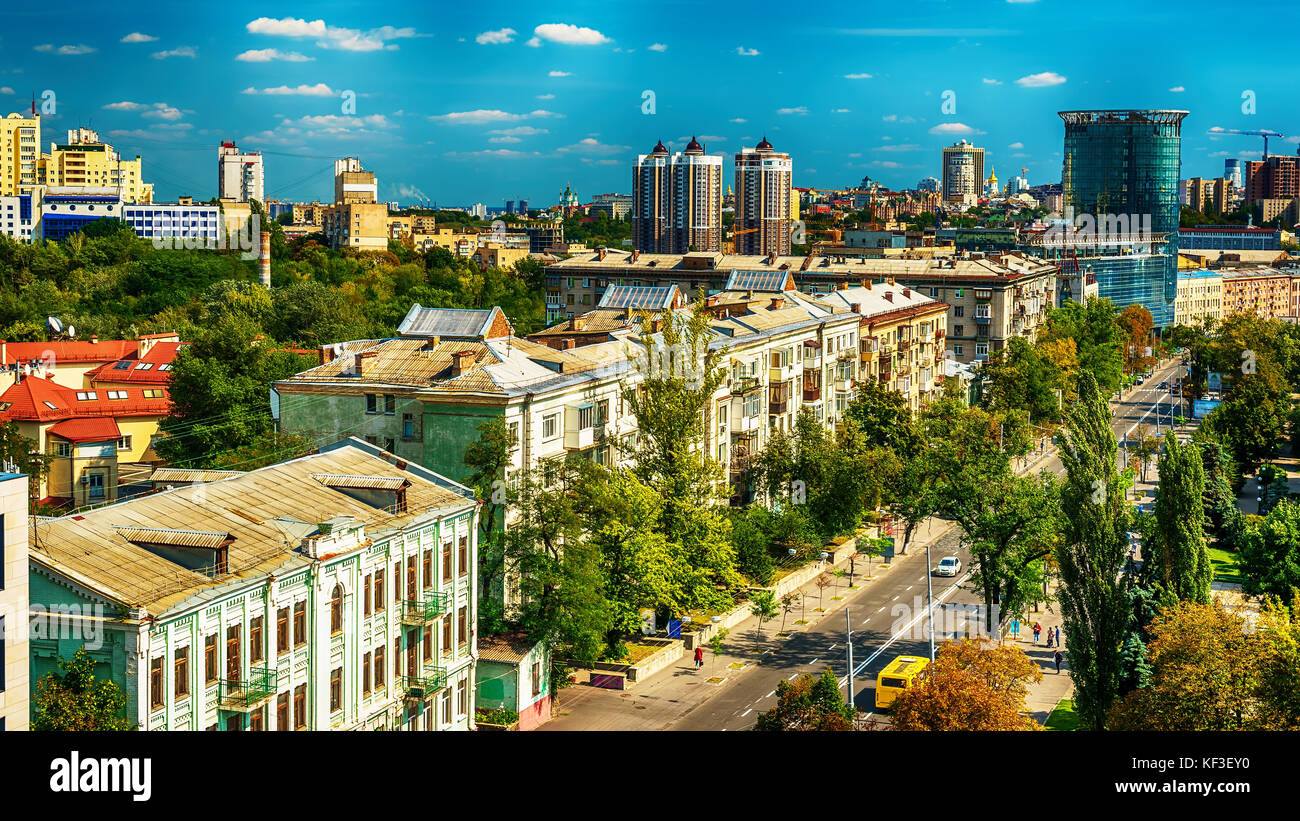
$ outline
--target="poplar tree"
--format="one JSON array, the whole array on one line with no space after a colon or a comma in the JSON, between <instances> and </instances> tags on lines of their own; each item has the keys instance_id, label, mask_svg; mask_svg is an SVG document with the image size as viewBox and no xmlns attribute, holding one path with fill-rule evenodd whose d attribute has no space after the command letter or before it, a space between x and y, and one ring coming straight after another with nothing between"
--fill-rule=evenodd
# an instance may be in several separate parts
<instances>
[{"instance_id":1,"label":"poplar tree","mask_svg":"<svg viewBox=\"0 0 1300 821\"><path fill-rule=\"evenodd\" d=\"M1056 544L1057 563L1063 584L1058 596L1069 648L1070 672L1076 689L1075 702L1083 726L1105 730L1106 716L1119 694L1122 666L1120 653L1129 618L1128 574L1121 574L1128 551L1130 508L1125 496L1125 482L1116 469L1117 442L1107 401L1090 372L1082 371L1078 380L1078 401L1068 410L1066 428L1056 436L1066 476L1061 492L1063 517L1061 537Z\"/></svg>"},{"instance_id":2,"label":"poplar tree","mask_svg":"<svg viewBox=\"0 0 1300 821\"><path fill-rule=\"evenodd\" d=\"M1205 482L1202 457L1198 447L1191 443L1180 444L1173 432L1165 435L1164 451L1159 458L1158 467L1160 482L1155 501L1155 550L1163 586L1181 600L1208 603L1212 570L1206 542L1206 519L1204 505Z\"/></svg>"}]
</instances>

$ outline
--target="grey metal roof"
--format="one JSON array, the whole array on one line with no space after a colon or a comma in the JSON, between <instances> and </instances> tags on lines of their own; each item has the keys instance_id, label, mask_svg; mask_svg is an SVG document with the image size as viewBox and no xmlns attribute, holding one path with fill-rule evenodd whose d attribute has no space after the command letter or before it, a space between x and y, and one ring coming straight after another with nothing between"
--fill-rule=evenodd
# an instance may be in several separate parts
<instances>
[{"instance_id":1,"label":"grey metal roof","mask_svg":"<svg viewBox=\"0 0 1300 821\"><path fill-rule=\"evenodd\" d=\"M789 274L788 270L749 270L733 269L724 290L729 291L771 291L778 292L783 291Z\"/></svg>"},{"instance_id":2,"label":"grey metal roof","mask_svg":"<svg viewBox=\"0 0 1300 821\"><path fill-rule=\"evenodd\" d=\"M676 285L660 286L637 286L615 285L609 287L605 292L598 307L603 308L667 309L672 307L677 291Z\"/></svg>"},{"instance_id":3,"label":"grey metal roof","mask_svg":"<svg viewBox=\"0 0 1300 821\"><path fill-rule=\"evenodd\" d=\"M327 474L311 474L311 477L327 487L335 488L356 489L389 490L396 491L411 484L405 477Z\"/></svg>"},{"instance_id":4,"label":"grey metal roof","mask_svg":"<svg viewBox=\"0 0 1300 821\"><path fill-rule=\"evenodd\" d=\"M192 548L217 549L233 537L229 532L188 530L157 528L129 525L120 525L116 527L117 533L130 542Z\"/></svg>"},{"instance_id":5,"label":"grey metal roof","mask_svg":"<svg viewBox=\"0 0 1300 821\"><path fill-rule=\"evenodd\" d=\"M494 314L501 308L478 309L426 308L416 303L409 311L398 327L398 335L406 337L439 337L482 340L491 326Z\"/></svg>"}]
</instances>

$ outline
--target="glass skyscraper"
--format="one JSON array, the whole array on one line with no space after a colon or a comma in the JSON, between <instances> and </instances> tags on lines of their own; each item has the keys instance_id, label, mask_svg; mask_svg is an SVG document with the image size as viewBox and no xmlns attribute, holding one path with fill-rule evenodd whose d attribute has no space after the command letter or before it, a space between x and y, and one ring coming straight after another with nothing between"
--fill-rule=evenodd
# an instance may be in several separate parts
<instances>
[{"instance_id":1,"label":"glass skyscraper","mask_svg":"<svg viewBox=\"0 0 1300 821\"><path fill-rule=\"evenodd\" d=\"M1098 110L1058 112L1064 121L1063 206L1077 217L1088 214L1099 226L1126 214L1134 232L1148 220L1155 240L1150 249L1163 264L1120 265L1113 271L1098 269L1099 296L1110 298L1119 308L1138 302L1149 309L1157 326L1173 324L1177 286L1177 235L1179 219L1180 128L1188 112L1171 110Z\"/></svg>"}]
</instances>

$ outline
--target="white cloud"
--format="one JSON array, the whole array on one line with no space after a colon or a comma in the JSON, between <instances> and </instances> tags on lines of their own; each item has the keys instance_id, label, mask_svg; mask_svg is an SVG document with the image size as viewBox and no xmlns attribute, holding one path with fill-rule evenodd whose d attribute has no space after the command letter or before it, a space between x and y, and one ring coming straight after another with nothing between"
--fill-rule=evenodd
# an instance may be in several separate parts
<instances>
[{"instance_id":1,"label":"white cloud","mask_svg":"<svg viewBox=\"0 0 1300 821\"><path fill-rule=\"evenodd\" d=\"M399 183L396 187L397 193L400 198L409 199L428 200L432 199L427 194L417 187L403 183Z\"/></svg>"},{"instance_id":2,"label":"white cloud","mask_svg":"<svg viewBox=\"0 0 1300 821\"><path fill-rule=\"evenodd\" d=\"M321 48L354 51L396 50L398 46L387 41L421 36L412 27L401 27L383 26L365 31L340 27L328 26L321 18L310 22L304 19L287 17L280 19L260 17L247 24L246 29L249 33L298 38L317 38L316 45Z\"/></svg>"},{"instance_id":3,"label":"white cloud","mask_svg":"<svg viewBox=\"0 0 1300 821\"><path fill-rule=\"evenodd\" d=\"M536 95L536 99L543 100L547 100L554 99L555 95L553 93L544 94Z\"/></svg>"},{"instance_id":4,"label":"white cloud","mask_svg":"<svg viewBox=\"0 0 1300 821\"><path fill-rule=\"evenodd\" d=\"M606 154L630 151L630 146L602 144L597 139L587 137L572 145L561 147L557 150L561 153Z\"/></svg>"},{"instance_id":5,"label":"white cloud","mask_svg":"<svg viewBox=\"0 0 1300 821\"><path fill-rule=\"evenodd\" d=\"M953 123L940 123L930 129L928 133L938 135L965 134L981 134L985 133L963 123L955 122Z\"/></svg>"},{"instance_id":6,"label":"white cloud","mask_svg":"<svg viewBox=\"0 0 1300 821\"><path fill-rule=\"evenodd\" d=\"M875 160L870 165L887 168L900 168L903 166L899 163L894 161L889 161Z\"/></svg>"},{"instance_id":7,"label":"white cloud","mask_svg":"<svg viewBox=\"0 0 1300 821\"><path fill-rule=\"evenodd\" d=\"M314 85L301 84L295 87L281 86L262 89L259 93L255 88L244 89L243 94L258 94L278 96L335 96L339 93L324 83L318 83Z\"/></svg>"},{"instance_id":8,"label":"white cloud","mask_svg":"<svg viewBox=\"0 0 1300 821\"><path fill-rule=\"evenodd\" d=\"M808 114L808 109L804 106L797 106L795 107L790 107L777 109L776 113L780 115L804 115Z\"/></svg>"},{"instance_id":9,"label":"white cloud","mask_svg":"<svg viewBox=\"0 0 1300 821\"><path fill-rule=\"evenodd\" d=\"M282 125L287 126L299 125L311 128L323 129L328 132L344 130L369 126L381 128L386 128L392 125L383 114L375 114L362 117L338 115L310 115L301 117L296 120L284 120Z\"/></svg>"},{"instance_id":10,"label":"white cloud","mask_svg":"<svg viewBox=\"0 0 1300 821\"><path fill-rule=\"evenodd\" d=\"M921 146L913 144L891 144L874 147L873 151L894 152L907 152L920 150Z\"/></svg>"},{"instance_id":11,"label":"white cloud","mask_svg":"<svg viewBox=\"0 0 1300 821\"><path fill-rule=\"evenodd\" d=\"M13 88L6 86L0 88L0 94L8 95L12 95L16 93Z\"/></svg>"},{"instance_id":12,"label":"white cloud","mask_svg":"<svg viewBox=\"0 0 1300 821\"><path fill-rule=\"evenodd\" d=\"M742 46L737 46L736 53L740 56L758 56L760 53L756 48L746 48Z\"/></svg>"},{"instance_id":13,"label":"white cloud","mask_svg":"<svg viewBox=\"0 0 1300 821\"><path fill-rule=\"evenodd\" d=\"M572 76L571 72L567 72L556 70L551 70L548 74L549 77L565 77Z\"/></svg>"},{"instance_id":14,"label":"white cloud","mask_svg":"<svg viewBox=\"0 0 1300 821\"><path fill-rule=\"evenodd\" d=\"M1185 87L1181 85L1170 87L1169 91L1175 93L1180 93L1185 92Z\"/></svg>"},{"instance_id":15,"label":"white cloud","mask_svg":"<svg viewBox=\"0 0 1300 821\"><path fill-rule=\"evenodd\" d=\"M1002 85L1003 82L994 78L987 78L982 78L983 84L995 85Z\"/></svg>"},{"instance_id":16,"label":"white cloud","mask_svg":"<svg viewBox=\"0 0 1300 821\"><path fill-rule=\"evenodd\" d=\"M488 141L490 143L498 144L502 143L513 144L522 142L521 138L510 136L500 136L496 137L490 137Z\"/></svg>"},{"instance_id":17,"label":"white cloud","mask_svg":"<svg viewBox=\"0 0 1300 821\"><path fill-rule=\"evenodd\" d=\"M133 32L123 37L119 42L126 43L140 43L158 41L157 37L137 32Z\"/></svg>"},{"instance_id":18,"label":"white cloud","mask_svg":"<svg viewBox=\"0 0 1300 821\"><path fill-rule=\"evenodd\" d=\"M907 124L916 122L915 118L909 115L901 116L894 114L882 115L882 120L886 122Z\"/></svg>"},{"instance_id":19,"label":"white cloud","mask_svg":"<svg viewBox=\"0 0 1300 821\"><path fill-rule=\"evenodd\" d=\"M510 149L486 149L472 152L459 152L453 151L445 152L444 156L455 159L462 158L470 158L481 159L485 158L496 159L514 159L537 156L537 152L527 152Z\"/></svg>"},{"instance_id":20,"label":"white cloud","mask_svg":"<svg viewBox=\"0 0 1300 821\"><path fill-rule=\"evenodd\" d=\"M143 113L142 117L153 119L159 119L169 121L179 120L183 115L180 110L164 103L157 103L149 110Z\"/></svg>"},{"instance_id":21,"label":"white cloud","mask_svg":"<svg viewBox=\"0 0 1300 821\"><path fill-rule=\"evenodd\" d=\"M653 51L660 52L664 52L668 48L666 44L658 43L653 43L648 48Z\"/></svg>"},{"instance_id":22,"label":"white cloud","mask_svg":"<svg viewBox=\"0 0 1300 821\"><path fill-rule=\"evenodd\" d=\"M543 129L530 126L517 126L506 129L495 129L488 131L489 134L518 137L519 136L532 136L549 133L548 129Z\"/></svg>"},{"instance_id":23,"label":"white cloud","mask_svg":"<svg viewBox=\"0 0 1300 821\"><path fill-rule=\"evenodd\" d=\"M1052 72L1042 72L1035 74L1027 75L1016 80L1017 84L1023 87L1033 88L1040 87L1048 87L1063 84L1067 81L1067 78L1059 74Z\"/></svg>"},{"instance_id":24,"label":"white cloud","mask_svg":"<svg viewBox=\"0 0 1300 821\"><path fill-rule=\"evenodd\" d=\"M838 108L832 109L832 113L850 113L850 109L844 108Z\"/></svg>"},{"instance_id":25,"label":"white cloud","mask_svg":"<svg viewBox=\"0 0 1300 821\"><path fill-rule=\"evenodd\" d=\"M82 55L96 52L95 48L81 44L77 45L64 45L56 48L51 44L42 44L33 47L35 51L48 53L52 52L61 55Z\"/></svg>"},{"instance_id":26,"label":"white cloud","mask_svg":"<svg viewBox=\"0 0 1300 821\"><path fill-rule=\"evenodd\" d=\"M129 101L122 101L101 106L104 110L134 111L145 110L151 106L141 103Z\"/></svg>"},{"instance_id":27,"label":"white cloud","mask_svg":"<svg viewBox=\"0 0 1300 821\"><path fill-rule=\"evenodd\" d=\"M171 57L181 57L196 58L195 48L188 46L183 46L175 49L159 51L152 54L152 57L156 59L167 59Z\"/></svg>"},{"instance_id":28,"label":"white cloud","mask_svg":"<svg viewBox=\"0 0 1300 821\"><path fill-rule=\"evenodd\" d=\"M844 75L845 80L846 79L856 80L861 79L871 79L872 75L868 73L852 73Z\"/></svg>"},{"instance_id":29,"label":"white cloud","mask_svg":"<svg viewBox=\"0 0 1300 821\"><path fill-rule=\"evenodd\" d=\"M743 124L748 121L744 118L732 118L728 122L739 124Z\"/></svg>"},{"instance_id":30,"label":"white cloud","mask_svg":"<svg viewBox=\"0 0 1300 821\"><path fill-rule=\"evenodd\" d=\"M541 118L562 116L553 112L542 110L537 110L525 114L513 113L495 109L480 109L471 111L451 112L446 114L429 116L430 121L453 125L478 125L491 123L517 121L528 118Z\"/></svg>"},{"instance_id":31,"label":"white cloud","mask_svg":"<svg viewBox=\"0 0 1300 821\"><path fill-rule=\"evenodd\" d=\"M512 42L517 32L511 28L503 28L498 30L483 32L476 36L475 41L479 44L506 44Z\"/></svg>"},{"instance_id":32,"label":"white cloud","mask_svg":"<svg viewBox=\"0 0 1300 821\"><path fill-rule=\"evenodd\" d=\"M535 27L533 40L540 39L566 45L599 45L613 41L595 29L562 23L548 23ZM534 44L530 40L529 45Z\"/></svg>"},{"instance_id":33,"label":"white cloud","mask_svg":"<svg viewBox=\"0 0 1300 821\"><path fill-rule=\"evenodd\" d=\"M534 36L527 41L526 45L533 48L537 48L541 46L541 38Z\"/></svg>"},{"instance_id":34,"label":"white cloud","mask_svg":"<svg viewBox=\"0 0 1300 821\"><path fill-rule=\"evenodd\" d=\"M236 61L249 62L269 62L273 61L296 62L312 61L316 58L306 56L297 52L284 52L274 48L258 49L244 51L235 57Z\"/></svg>"},{"instance_id":35,"label":"white cloud","mask_svg":"<svg viewBox=\"0 0 1300 821\"><path fill-rule=\"evenodd\" d=\"M1008 145L1008 149L1018 150L1024 148L1024 144L1020 141L1016 141Z\"/></svg>"}]
</instances>

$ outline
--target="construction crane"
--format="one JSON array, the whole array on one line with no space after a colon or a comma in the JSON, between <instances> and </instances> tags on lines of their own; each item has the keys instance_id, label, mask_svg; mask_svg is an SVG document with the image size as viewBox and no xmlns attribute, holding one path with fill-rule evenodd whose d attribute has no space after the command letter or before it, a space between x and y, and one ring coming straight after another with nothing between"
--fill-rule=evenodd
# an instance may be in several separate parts
<instances>
[{"instance_id":1,"label":"construction crane","mask_svg":"<svg viewBox=\"0 0 1300 821\"><path fill-rule=\"evenodd\" d=\"M1280 138L1286 136L1278 132L1269 130L1248 130L1226 129L1218 129L1211 132L1215 134L1229 134L1255 136L1262 136L1264 141L1263 159L1268 159L1268 140L1270 136Z\"/></svg>"}]
</instances>

